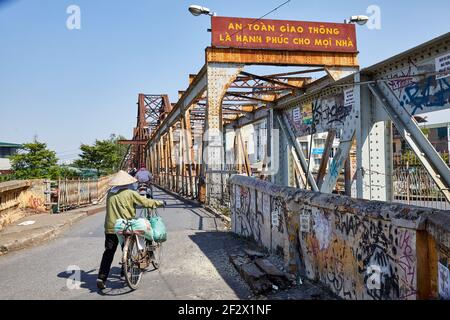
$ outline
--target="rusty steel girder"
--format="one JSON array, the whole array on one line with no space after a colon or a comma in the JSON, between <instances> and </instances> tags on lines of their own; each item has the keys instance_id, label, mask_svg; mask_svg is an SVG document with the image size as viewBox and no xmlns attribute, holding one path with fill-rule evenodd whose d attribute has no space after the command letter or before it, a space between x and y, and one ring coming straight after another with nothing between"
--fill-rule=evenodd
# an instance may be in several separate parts
<instances>
[{"instance_id":1,"label":"rusty steel girder","mask_svg":"<svg viewBox=\"0 0 450 320\"><path fill-rule=\"evenodd\" d=\"M271 50L249 49L222 48L208 47L206 50L206 63L233 63L249 65L302 66L333 67L359 67L357 53L314 52L302 51Z\"/></svg>"},{"instance_id":2,"label":"rusty steel girder","mask_svg":"<svg viewBox=\"0 0 450 320\"><path fill-rule=\"evenodd\" d=\"M122 167L129 167L127 168L135 167L137 168L145 164L145 147L150 137L152 132L166 117L172 109L168 96L163 94L139 94L138 99L138 103L137 122L136 126L133 130L133 138L130 140L122 140L118 142L121 144L126 144L130 145L126 161Z\"/></svg>"}]
</instances>

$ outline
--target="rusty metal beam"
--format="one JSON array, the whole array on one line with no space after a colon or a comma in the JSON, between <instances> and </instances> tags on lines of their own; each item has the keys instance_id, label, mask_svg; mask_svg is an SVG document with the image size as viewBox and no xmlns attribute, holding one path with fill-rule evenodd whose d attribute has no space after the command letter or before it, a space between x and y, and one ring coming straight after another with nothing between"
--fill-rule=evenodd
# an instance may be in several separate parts
<instances>
[{"instance_id":1,"label":"rusty metal beam","mask_svg":"<svg viewBox=\"0 0 450 320\"><path fill-rule=\"evenodd\" d=\"M301 89L301 87L294 86L284 82L270 78L253 74L246 72L242 71L241 74L248 77L261 80L281 86L292 89L297 90Z\"/></svg>"},{"instance_id":2,"label":"rusty metal beam","mask_svg":"<svg viewBox=\"0 0 450 320\"><path fill-rule=\"evenodd\" d=\"M295 51L275 50L240 49L234 48L218 48L208 47L206 50L206 60L209 64L210 62L225 63L234 63L250 65L264 65L287 66L312 66L323 67L328 66L355 67L359 66L358 62L357 53L344 53L322 52Z\"/></svg>"},{"instance_id":3,"label":"rusty metal beam","mask_svg":"<svg viewBox=\"0 0 450 320\"><path fill-rule=\"evenodd\" d=\"M160 125L152 132L151 139L160 135L167 131L168 127L172 127L180 119L182 114L188 110L196 100L201 97L205 90L207 86L206 69L206 64L200 71L190 84L188 88L180 98L178 102L173 107L171 111Z\"/></svg>"},{"instance_id":4,"label":"rusty metal beam","mask_svg":"<svg viewBox=\"0 0 450 320\"><path fill-rule=\"evenodd\" d=\"M272 78L278 78L282 77L283 78L289 76L302 74L306 74L318 72L325 71L325 68L315 68L313 69L302 70L291 72L281 73L275 74L265 75L265 77Z\"/></svg>"},{"instance_id":5,"label":"rusty metal beam","mask_svg":"<svg viewBox=\"0 0 450 320\"><path fill-rule=\"evenodd\" d=\"M251 100L268 103L273 102L272 100L267 100L259 98L253 97L248 96L232 92L227 92L226 95L236 97L241 98L245 100Z\"/></svg>"},{"instance_id":6,"label":"rusty metal beam","mask_svg":"<svg viewBox=\"0 0 450 320\"><path fill-rule=\"evenodd\" d=\"M146 145L148 141L146 140L120 140L119 139L118 144L125 145Z\"/></svg>"}]
</instances>

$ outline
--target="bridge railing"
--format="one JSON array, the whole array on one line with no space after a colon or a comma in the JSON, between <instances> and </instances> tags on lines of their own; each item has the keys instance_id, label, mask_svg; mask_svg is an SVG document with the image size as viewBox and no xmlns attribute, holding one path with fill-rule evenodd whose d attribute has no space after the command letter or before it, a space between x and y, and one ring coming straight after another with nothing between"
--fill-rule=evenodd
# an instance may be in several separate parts
<instances>
[{"instance_id":1,"label":"bridge railing","mask_svg":"<svg viewBox=\"0 0 450 320\"><path fill-rule=\"evenodd\" d=\"M98 203L107 193L110 176L106 176L98 179L76 180L64 180L52 181L40 179L22 180L17 180L0 183L0 230L5 226L14 222L32 213L47 212L59 212L64 211L81 206Z\"/></svg>"},{"instance_id":2,"label":"bridge railing","mask_svg":"<svg viewBox=\"0 0 450 320\"><path fill-rule=\"evenodd\" d=\"M154 182L159 186L163 188L179 194L186 197L194 199L198 197L199 176L192 176L192 178L188 175L182 175L174 173L162 171L154 175Z\"/></svg>"},{"instance_id":3,"label":"bridge railing","mask_svg":"<svg viewBox=\"0 0 450 320\"><path fill-rule=\"evenodd\" d=\"M315 281L319 281L344 299L409 299L450 298L448 276L450 260L450 212L401 204L353 199L345 196L326 194L298 189L278 186L264 181L243 176L234 176L230 179L231 195L232 227L233 232L252 239L270 251L281 254L284 258L286 266L291 272Z\"/></svg>"},{"instance_id":4,"label":"bridge railing","mask_svg":"<svg viewBox=\"0 0 450 320\"><path fill-rule=\"evenodd\" d=\"M56 212L65 211L77 207L90 204L94 204L100 201L106 193L109 187L108 183L110 179L110 176L106 176L98 179L73 179L71 180L67 179L55 181L53 183L54 185L52 193L54 195L54 199L51 205L56 205Z\"/></svg>"}]
</instances>

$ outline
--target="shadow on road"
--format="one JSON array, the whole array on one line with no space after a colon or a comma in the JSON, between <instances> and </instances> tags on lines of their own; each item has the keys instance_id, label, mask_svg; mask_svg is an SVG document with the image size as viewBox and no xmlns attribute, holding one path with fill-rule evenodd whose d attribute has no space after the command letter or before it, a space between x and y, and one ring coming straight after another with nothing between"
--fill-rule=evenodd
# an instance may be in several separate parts
<instances>
[{"instance_id":1,"label":"shadow on road","mask_svg":"<svg viewBox=\"0 0 450 320\"><path fill-rule=\"evenodd\" d=\"M236 294L241 299L247 299L252 294L249 288L241 278L229 260L229 254L237 252L245 246L251 246L246 241L229 232L199 232L189 237L201 250L214 266L220 275L227 284Z\"/></svg>"},{"instance_id":2,"label":"shadow on road","mask_svg":"<svg viewBox=\"0 0 450 320\"><path fill-rule=\"evenodd\" d=\"M125 280L120 278L121 268L119 267L111 267L110 275L106 284L106 289L102 291L99 291L96 286L96 282L98 274L96 268L89 271L80 270L80 288L89 290L89 293L96 293L102 296L118 296L127 294L132 292L133 290L129 289L126 284ZM60 278L73 279L75 274L72 272L63 271L56 275Z\"/></svg>"}]
</instances>

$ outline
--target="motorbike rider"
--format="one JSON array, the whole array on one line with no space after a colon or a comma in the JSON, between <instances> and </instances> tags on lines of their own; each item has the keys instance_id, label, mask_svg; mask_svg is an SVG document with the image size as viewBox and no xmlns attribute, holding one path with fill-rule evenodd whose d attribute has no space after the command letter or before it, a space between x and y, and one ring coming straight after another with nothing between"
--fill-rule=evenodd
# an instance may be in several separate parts
<instances>
[{"instance_id":1,"label":"motorbike rider","mask_svg":"<svg viewBox=\"0 0 450 320\"><path fill-rule=\"evenodd\" d=\"M135 178L137 179L140 184L145 184L150 190L150 194L153 195L151 183L153 178L152 174L146 169L145 165L142 165L139 171L135 174Z\"/></svg>"},{"instance_id":2,"label":"motorbike rider","mask_svg":"<svg viewBox=\"0 0 450 320\"><path fill-rule=\"evenodd\" d=\"M122 219L129 220L135 218L135 206L141 206L147 208L154 208L164 206L164 202L143 197L137 192L133 190L133 185L137 180L124 171L119 171L110 181L111 188L107 196L105 226L105 250L103 254L99 271L97 282L97 286L101 291L106 287L105 284L108 277L115 253L119 242L117 236L114 231L114 226L117 219Z\"/></svg>"}]
</instances>

